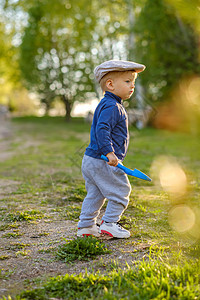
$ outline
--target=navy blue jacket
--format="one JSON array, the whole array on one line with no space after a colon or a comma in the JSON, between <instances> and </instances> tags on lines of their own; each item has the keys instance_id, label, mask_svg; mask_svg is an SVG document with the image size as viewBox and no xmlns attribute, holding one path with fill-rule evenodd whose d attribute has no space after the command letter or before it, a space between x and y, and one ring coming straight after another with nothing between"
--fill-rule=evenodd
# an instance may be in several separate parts
<instances>
[{"instance_id":1,"label":"navy blue jacket","mask_svg":"<svg viewBox=\"0 0 200 300\"><path fill-rule=\"evenodd\" d=\"M92 157L101 159L101 154L105 155L113 151L118 158L118 159L122 160L125 158L127 151L129 142L128 123L128 119L127 114L123 105L121 98L117 96L110 92L106 91L103 98L98 105L95 111L91 128L90 137L90 143L86 150L85 154Z\"/></svg>"}]
</instances>

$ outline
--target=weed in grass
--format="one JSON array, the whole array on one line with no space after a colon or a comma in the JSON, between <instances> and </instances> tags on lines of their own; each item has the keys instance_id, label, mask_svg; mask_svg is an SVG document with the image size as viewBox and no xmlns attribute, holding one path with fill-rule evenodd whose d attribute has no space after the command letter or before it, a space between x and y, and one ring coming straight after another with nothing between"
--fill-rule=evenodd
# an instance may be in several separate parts
<instances>
[{"instance_id":1,"label":"weed in grass","mask_svg":"<svg viewBox=\"0 0 200 300\"><path fill-rule=\"evenodd\" d=\"M8 232L10 233L3 234L2 237L7 238L17 238L23 235L17 232Z\"/></svg>"},{"instance_id":2,"label":"weed in grass","mask_svg":"<svg viewBox=\"0 0 200 300\"><path fill-rule=\"evenodd\" d=\"M41 253L51 253L55 252L56 247L55 249L55 247L48 247L50 248L43 249L39 249L38 252Z\"/></svg>"},{"instance_id":3,"label":"weed in grass","mask_svg":"<svg viewBox=\"0 0 200 300\"><path fill-rule=\"evenodd\" d=\"M132 228L133 226L134 228L135 222L134 218L130 217L132 216L127 215L123 215L120 220L121 225L125 228L128 229Z\"/></svg>"},{"instance_id":4,"label":"weed in grass","mask_svg":"<svg viewBox=\"0 0 200 300\"><path fill-rule=\"evenodd\" d=\"M62 212L63 210L63 208L54 208L56 209L51 209L52 214L53 213L58 212Z\"/></svg>"},{"instance_id":5,"label":"weed in grass","mask_svg":"<svg viewBox=\"0 0 200 300\"><path fill-rule=\"evenodd\" d=\"M28 251L24 249L16 252L16 256L29 256L27 255L31 252L30 251L29 249Z\"/></svg>"},{"instance_id":6,"label":"weed in grass","mask_svg":"<svg viewBox=\"0 0 200 300\"><path fill-rule=\"evenodd\" d=\"M14 298L12 298L9 294L7 297L3 296L4 297L0 299L1 300L14 300Z\"/></svg>"},{"instance_id":7,"label":"weed in grass","mask_svg":"<svg viewBox=\"0 0 200 300\"><path fill-rule=\"evenodd\" d=\"M69 196L66 197L66 200L69 201L78 202L82 202L86 195L85 185L84 187L84 185L80 185L77 187L72 188L69 192Z\"/></svg>"},{"instance_id":8,"label":"weed in grass","mask_svg":"<svg viewBox=\"0 0 200 300\"><path fill-rule=\"evenodd\" d=\"M137 204L136 207L138 209L142 212L146 213L147 209L146 207L145 207L141 204Z\"/></svg>"},{"instance_id":9,"label":"weed in grass","mask_svg":"<svg viewBox=\"0 0 200 300\"><path fill-rule=\"evenodd\" d=\"M4 208L0 208L0 212L3 213L7 210ZM0 200L2 201L7 200L3 198L3 199Z\"/></svg>"},{"instance_id":10,"label":"weed in grass","mask_svg":"<svg viewBox=\"0 0 200 300\"><path fill-rule=\"evenodd\" d=\"M21 184L15 192L13 192L13 194L18 195L22 194L26 194L30 192L32 192L32 187L28 184Z\"/></svg>"},{"instance_id":11,"label":"weed in grass","mask_svg":"<svg viewBox=\"0 0 200 300\"><path fill-rule=\"evenodd\" d=\"M7 255L2 255L1 257L0 255L0 260L4 260L9 259L9 256Z\"/></svg>"},{"instance_id":12,"label":"weed in grass","mask_svg":"<svg viewBox=\"0 0 200 300\"><path fill-rule=\"evenodd\" d=\"M83 198L80 194L76 193L74 193L65 199L67 199L67 201L80 202L82 202L84 198L84 196Z\"/></svg>"},{"instance_id":13,"label":"weed in grass","mask_svg":"<svg viewBox=\"0 0 200 300\"><path fill-rule=\"evenodd\" d=\"M183 250L184 252L187 256L199 259L200 257L200 241L197 242L189 247L188 248L184 247Z\"/></svg>"},{"instance_id":14,"label":"weed in grass","mask_svg":"<svg viewBox=\"0 0 200 300\"><path fill-rule=\"evenodd\" d=\"M0 279L7 280L14 271L7 271L3 269L0 269Z\"/></svg>"},{"instance_id":15,"label":"weed in grass","mask_svg":"<svg viewBox=\"0 0 200 300\"><path fill-rule=\"evenodd\" d=\"M7 297L3 296L4 297L0 299L1 300L14 300L14 298L12 298L9 294Z\"/></svg>"},{"instance_id":16,"label":"weed in grass","mask_svg":"<svg viewBox=\"0 0 200 300\"><path fill-rule=\"evenodd\" d=\"M43 233L39 233L38 236L39 237L47 236L51 233L45 232L41 232Z\"/></svg>"},{"instance_id":17,"label":"weed in grass","mask_svg":"<svg viewBox=\"0 0 200 300\"><path fill-rule=\"evenodd\" d=\"M8 229L15 228L15 229L19 227L19 225L17 224L4 224L0 226L0 231L4 231Z\"/></svg>"},{"instance_id":18,"label":"weed in grass","mask_svg":"<svg viewBox=\"0 0 200 300\"><path fill-rule=\"evenodd\" d=\"M81 212L81 208L77 206L73 205L69 206L67 206L67 208L61 213L64 218L68 220L78 221L79 219L79 217Z\"/></svg>"},{"instance_id":19,"label":"weed in grass","mask_svg":"<svg viewBox=\"0 0 200 300\"><path fill-rule=\"evenodd\" d=\"M109 268L111 264L109 262L109 267L106 261L101 257L97 262L96 261L94 265L93 265L96 269L100 270L101 269L106 269L108 272L108 268Z\"/></svg>"},{"instance_id":20,"label":"weed in grass","mask_svg":"<svg viewBox=\"0 0 200 300\"><path fill-rule=\"evenodd\" d=\"M8 229L9 229L9 225L7 224L2 224L4 225L0 225L0 231L4 231Z\"/></svg>"},{"instance_id":21,"label":"weed in grass","mask_svg":"<svg viewBox=\"0 0 200 300\"><path fill-rule=\"evenodd\" d=\"M10 250L14 251L24 249L25 247L29 247L30 245L31 244L17 243L13 243L11 244L4 249L9 250Z\"/></svg>"},{"instance_id":22,"label":"weed in grass","mask_svg":"<svg viewBox=\"0 0 200 300\"><path fill-rule=\"evenodd\" d=\"M9 213L5 218L6 221L14 222L19 221L27 221L40 219L44 216L42 212L37 210L31 210L33 211L28 211L20 212L18 211L14 213Z\"/></svg>"},{"instance_id":23,"label":"weed in grass","mask_svg":"<svg viewBox=\"0 0 200 300\"><path fill-rule=\"evenodd\" d=\"M88 260L102 254L110 253L111 251L106 247L104 243L98 240L97 238L89 236L90 237L85 237L81 238L79 237L73 240L69 241L65 240L68 242L67 243L59 247L58 252L57 250L56 256L60 259L65 261L66 262L72 262L76 260Z\"/></svg>"},{"instance_id":24,"label":"weed in grass","mask_svg":"<svg viewBox=\"0 0 200 300\"><path fill-rule=\"evenodd\" d=\"M165 256L166 258L169 252L169 247L161 246L154 244L155 245L151 245L149 248L149 258L153 258L153 259L157 258L164 259Z\"/></svg>"}]
</instances>

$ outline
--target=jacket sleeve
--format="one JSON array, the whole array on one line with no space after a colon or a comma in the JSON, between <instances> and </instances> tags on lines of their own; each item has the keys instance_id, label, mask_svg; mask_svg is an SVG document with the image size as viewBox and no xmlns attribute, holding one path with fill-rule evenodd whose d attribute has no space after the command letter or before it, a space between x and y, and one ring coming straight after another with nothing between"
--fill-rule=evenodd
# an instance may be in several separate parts
<instances>
[{"instance_id":1,"label":"jacket sleeve","mask_svg":"<svg viewBox=\"0 0 200 300\"><path fill-rule=\"evenodd\" d=\"M114 151L111 135L112 129L114 128L118 121L119 117L119 111L117 106L112 106L110 107L104 108L101 112L99 116L96 128L96 137L98 146L100 150L103 155L107 155L109 153Z\"/></svg>"}]
</instances>

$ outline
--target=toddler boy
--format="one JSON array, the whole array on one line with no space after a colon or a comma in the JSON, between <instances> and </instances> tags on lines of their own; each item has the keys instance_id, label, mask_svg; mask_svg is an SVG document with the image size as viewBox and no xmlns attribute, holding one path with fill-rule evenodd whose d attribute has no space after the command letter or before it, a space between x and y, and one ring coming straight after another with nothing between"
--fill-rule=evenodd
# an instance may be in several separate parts
<instances>
[{"instance_id":1,"label":"toddler boy","mask_svg":"<svg viewBox=\"0 0 200 300\"><path fill-rule=\"evenodd\" d=\"M137 74L145 69L144 65L129 61L110 60L103 63L96 67L94 71L95 79L99 82L104 93L104 97L102 98L95 111L90 134L90 143L85 152L82 163L82 172L85 182L87 194L83 202L78 229L77 236L93 235L98 237L102 234L107 234L110 236L118 238L126 238L130 237L130 232L124 228L118 223L122 214L128 205L131 188L127 175L123 171L116 167L118 162L122 162L126 155L129 141L128 124L128 118L122 101L130 98L134 91L135 81ZM105 201L106 198L108 202L100 227L96 226L96 220ZM109 159L108 163L101 159L102 153Z\"/></svg>"}]
</instances>

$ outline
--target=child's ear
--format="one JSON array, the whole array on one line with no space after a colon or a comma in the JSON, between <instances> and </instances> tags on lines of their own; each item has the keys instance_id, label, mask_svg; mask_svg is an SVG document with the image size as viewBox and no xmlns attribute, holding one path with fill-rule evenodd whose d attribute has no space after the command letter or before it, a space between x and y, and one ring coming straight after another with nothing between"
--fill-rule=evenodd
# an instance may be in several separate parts
<instances>
[{"instance_id":1,"label":"child's ear","mask_svg":"<svg viewBox=\"0 0 200 300\"><path fill-rule=\"evenodd\" d=\"M112 79L108 79L106 82L106 87L110 90L114 90L114 86L113 81Z\"/></svg>"}]
</instances>

